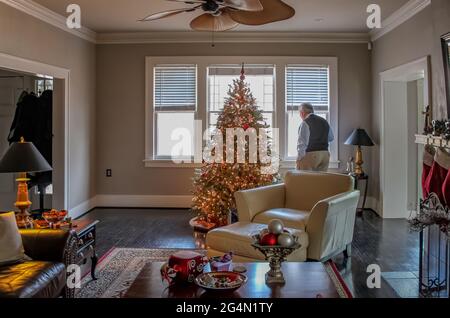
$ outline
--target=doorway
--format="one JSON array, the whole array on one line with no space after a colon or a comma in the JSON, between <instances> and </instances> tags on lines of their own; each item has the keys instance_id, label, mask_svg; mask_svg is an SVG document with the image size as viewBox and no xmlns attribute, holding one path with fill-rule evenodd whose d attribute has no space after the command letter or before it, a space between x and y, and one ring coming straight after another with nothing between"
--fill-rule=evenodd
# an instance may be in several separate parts
<instances>
[{"instance_id":1,"label":"doorway","mask_svg":"<svg viewBox=\"0 0 450 318\"><path fill-rule=\"evenodd\" d=\"M52 89L52 137L51 151L52 155L51 164L53 168L50 187L46 186L43 206L47 208L68 209L69 180L68 169L68 118L69 96L69 81L70 71L62 68L9 55L0 53L0 73L5 77L5 81L0 81L0 88L3 87L3 98L0 92L0 103L5 104L0 111L0 148L2 156L9 145L8 136L20 94L27 90L38 95L47 89ZM15 175L5 175L0 177L0 196L2 200L0 210L14 210L15 194ZM37 209L41 206L38 193L32 189L30 193L33 203L33 209ZM9 78L6 76L15 76Z\"/></svg>"},{"instance_id":2,"label":"doorway","mask_svg":"<svg viewBox=\"0 0 450 318\"><path fill-rule=\"evenodd\" d=\"M53 78L49 76L27 74L0 69L0 155L4 154L12 143L19 142L22 137L27 141L32 142L50 165L52 167L52 143L53 135L52 124ZM30 198L33 203L31 210L38 215L52 208L52 171L39 173L29 174L29 182ZM15 201L16 191L15 174L0 174L0 211L7 211L12 209L11 203Z\"/></svg>"},{"instance_id":3,"label":"doorway","mask_svg":"<svg viewBox=\"0 0 450 318\"><path fill-rule=\"evenodd\" d=\"M382 115L381 161L380 168L382 218L409 218L411 214L417 211L421 194L420 177L422 168L420 164L423 153L423 147L415 144L415 135L423 131L425 118L425 108L430 105L430 92L429 85L430 81L429 64L428 57L381 73Z\"/></svg>"}]
</instances>

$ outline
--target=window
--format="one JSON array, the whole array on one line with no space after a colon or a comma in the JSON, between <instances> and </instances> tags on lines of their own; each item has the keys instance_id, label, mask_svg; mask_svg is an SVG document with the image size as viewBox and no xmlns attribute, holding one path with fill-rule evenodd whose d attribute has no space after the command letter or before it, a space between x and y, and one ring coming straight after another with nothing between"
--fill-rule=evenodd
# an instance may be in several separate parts
<instances>
[{"instance_id":1,"label":"window","mask_svg":"<svg viewBox=\"0 0 450 318\"><path fill-rule=\"evenodd\" d=\"M287 159L295 159L297 155L298 127L301 123L301 119L298 112L300 104L307 102L313 104L316 114L322 117L331 123L330 108L330 85L329 66L325 65L287 65L286 70L286 99L287 123Z\"/></svg>"},{"instance_id":2,"label":"window","mask_svg":"<svg viewBox=\"0 0 450 318\"><path fill-rule=\"evenodd\" d=\"M275 79L274 81L275 67L272 65L248 65L245 67L246 79L249 84L250 88L259 108L263 111L266 122L272 127L274 126L275 100ZM215 127L219 114L223 108L225 99L230 87L235 79L240 77L242 66L238 65L221 65L219 66L212 66L208 67L208 121L209 127Z\"/></svg>"},{"instance_id":3,"label":"window","mask_svg":"<svg viewBox=\"0 0 450 318\"><path fill-rule=\"evenodd\" d=\"M44 91L49 90L53 90L53 79L39 79L35 81L35 91L38 95L39 97Z\"/></svg>"},{"instance_id":4,"label":"window","mask_svg":"<svg viewBox=\"0 0 450 318\"><path fill-rule=\"evenodd\" d=\"M246 79L259 106L270 126L279 129L279 150L283 168L294 168L297 155L298 128L300 124L298 106L303 102L309 102L314 105L316 113L329 121L336 139L330 146L331 153L330 168L339 169L338 142L339 138L338 123L338 61L337 57L233 56L170 56L156 57L146 57L146 145L144 162L146 167L157 168L165 167L190 168L201 166L201 154L205 141L201 132L216 125L219 114L223 108L230 84L240 76L242 63L245 63ZM173 159L185 161L182 165L173 163ZM183 133L191 138L180 137Z\"/></svg>"},{"instance_id":5,"label":"window","mask_svg":"<svg viewBox=\"0 0 450 318\"><path fill-rule=\"evenodd\" d=\"M158 65L154 67L154 96L153 100L154 104L155 140L155 159L171 159L175 157L178 159L189 159L193 157L194 153L194 123L197 106L197 67L194 65ZM190 147L183 147L183 152L171 153L174 149L175 144L179 143L182 133L188 133L191 137Z\"/></svg>"}]
</instances>

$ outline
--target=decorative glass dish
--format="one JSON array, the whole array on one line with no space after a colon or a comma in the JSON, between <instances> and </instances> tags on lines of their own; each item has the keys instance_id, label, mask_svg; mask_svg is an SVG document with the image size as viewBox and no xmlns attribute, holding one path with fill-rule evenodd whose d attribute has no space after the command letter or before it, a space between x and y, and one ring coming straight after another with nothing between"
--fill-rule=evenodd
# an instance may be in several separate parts
<instances>
[{"instance_id":1,"label":"decorative glass dish","mask_svg":"<svg viewBox=\"0 0 450 318\"><path fill-rule=\"evenodd\" d=\"M243 286L247 282L248 278L244 275L239 273L231 272L211 272L209 273L204 273L200 275L195 279L195 283L200 287L210 292L233 292L237 290Z\"/></svg>"}]
</instances>

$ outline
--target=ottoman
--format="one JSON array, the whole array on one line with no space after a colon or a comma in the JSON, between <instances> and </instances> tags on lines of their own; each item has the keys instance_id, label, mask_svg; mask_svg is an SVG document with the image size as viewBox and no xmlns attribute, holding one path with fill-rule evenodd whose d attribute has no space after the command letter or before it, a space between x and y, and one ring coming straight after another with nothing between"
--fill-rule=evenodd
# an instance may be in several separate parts
<instances>
[{"instance_id":1,"label":"ottoman","mask_svg":"<svg viewBox=\"0 0 450 318\"><path fill-rule=\"evenodd\" d=\"M259 232L268 226L264 224L239 222L234 224L216 229L211 231L207 234L206 243L208 251L208 257L222 256L227 253L232 252L234 253L233 261L238 262L246 262L265 261L263 254L262 254L251 246L253 242L252 236L259 233ZM307 260L307 250L309 243L308 238L308 234L302 230L286 228L293 234L298 237L301 247L288 257L288 261L295 262L303 262Z\"/></svg>"}]
</instances>

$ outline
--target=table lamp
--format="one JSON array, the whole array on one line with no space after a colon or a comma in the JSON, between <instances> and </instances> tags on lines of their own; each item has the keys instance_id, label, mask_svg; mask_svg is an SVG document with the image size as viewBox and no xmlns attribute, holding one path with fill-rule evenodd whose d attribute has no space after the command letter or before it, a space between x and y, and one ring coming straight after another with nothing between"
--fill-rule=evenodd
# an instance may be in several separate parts
<instances>
[{"instance_id":1,"label":"table lamp","mask_svg":"<svg viewBox=\"0 0 450 318\"><path fill-rule=\"evenodd\" d=\"M364 129L355 129L351 135L344 144L348 145L352 145L357 146L357 149L355 163L355 172L354 170L355 175L360 176L364 175L364 172L362 166L364 162L362 152L362 146L371 147L375 145L367 133Z\"/></svg>"},{"instance_id":2,"label":"table lamp","mask_svg":"<svg viewBox=\"0 0 450 318\"><path fill-rule=\"evenodd\" d=\"M19 228L33 228L33 222L28 211L32 203L29 199L27 173L32 172L38 172L51 171L52 168L34 145L33 143L25 142L24 138L21 138L20 142L13 143L0 161L0 173L18 173L19 175L16 180L18 184L17 201L15 205L20 211L16 217Z\"/></svg>"}]
</instances>

